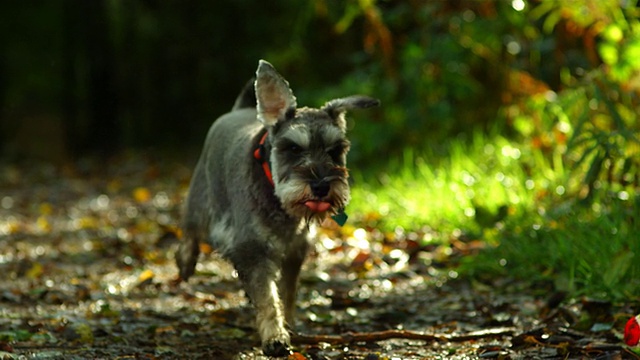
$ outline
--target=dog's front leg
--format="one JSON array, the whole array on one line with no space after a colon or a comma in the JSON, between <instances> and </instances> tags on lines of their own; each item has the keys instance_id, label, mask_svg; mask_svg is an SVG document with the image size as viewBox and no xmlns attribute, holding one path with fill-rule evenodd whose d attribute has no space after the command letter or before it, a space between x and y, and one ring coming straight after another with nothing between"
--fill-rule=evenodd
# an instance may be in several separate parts
<instances>
[{"instance_id":1,"label":"dog's front leg","mask_svg":"<svg viewBox=\"0 0 640 360\"><path fill-rule=\"evenodd\" d=\"M282 301L277 286L280 276L280 261L275 261L268 256L259 256L261 244L253 243L253 245L246 244L245 247L252 247L251 252L246 253L239 259L231 259L244 285L245 292L253 304L256 311L256 323L261 340L263 353L267 356L284 356L289 354L290 336L286 328L286 324Z\"/></svg>"},{"instance_id":2,"label":"dog's front leg","mask_svg":"<svg viewBox=\"0 0 640 360\"><path fill-rule=\"evenodd\" d=\"M293 329L295 324L295 320L296 300L298 277L301 267L306 255L308 246L305 238L303 239L290 249L289 253L283 261L282 272L280 282L280 293L283 300L286 320L289 327Z\"/></svg>"}]
</instances>

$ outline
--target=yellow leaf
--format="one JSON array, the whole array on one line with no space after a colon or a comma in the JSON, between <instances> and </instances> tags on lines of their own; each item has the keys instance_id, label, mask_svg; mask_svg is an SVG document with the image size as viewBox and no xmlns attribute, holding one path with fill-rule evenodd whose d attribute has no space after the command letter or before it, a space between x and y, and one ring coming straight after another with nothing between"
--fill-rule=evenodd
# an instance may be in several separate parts
<instances>
[{"instance_id":1,"label":"yellow leaf","mask_svg":"<svg viewBox=\"0 0 640 360\"><path fill-rule=\"evenodd\" d=\"M209 244L205 243L199 243L200 252L204 254L210 254L213 250L213 249Z\"/></svg>"},{"instance_id":2,"label":"yellow leaf","mask_svg":"<svg viewBox=\"0 0 640 360\"><path fill-rule=\"evenodd\" d=\"M79 228L84 229L88 229L97 228L98 226L98 222L96 218L95 218L87 216L80 218L78 222Z\"/></svg>"},{"instance_id":3,"label":"yellow leaf","mask_svg":"<svg viewBox=\"0 0 640 360\"><path fill-rule=\"evenodd\" d=\"M49 222L45 216L42 216L38 217L36 224L38 228L44 232L50 232L51 230L51 226Z\"/></svg>"},{"instance_id":4,"label":"yellow leaf","mask_svg":"<svg viewBox=\"0 0 640 360\"><path fill-rule=\"evenodd\" d=\"M39 209L41 215L49 215L52 213L53 209L52 205L48 203L41 203Z\"/></svg>"},{"instance_id":5,"label":"yellow leaf","mask_svg":"<svg viewBox=\"0 0 640 360\"><path fill-rule=\"evenodd\" d=\"M622 30L619 25L614 24L610 24L612 25L607 26L603 32L602 33L603 37L607 40L617 43L624 39L624 34Z\"/></svg>"},{"instance_id":6,"label":"yellow leaf","mask_svg":"<svg viewBox=\"0 0 640 360\"><path fill-rule=\"evenodd\" d=\"M140 274L138 279L139 283L142 283L151 280L154 276L155 275L153 271L148 269L146 270L145 270Z\"/></svg>"},{"instance_id":7,"label":"yellow leaf","mask_svg":"<svg viewBox=\"0 0 640 360\"><path fill-rule=\"evenodd\" d=\"M354 226L347 224L342 227L342 234L345 236L352 236L356 229Z\"/></svg>"},{"instance_id":8,"label":"yellow leaf","mask_svg":"<svg viewBox=\"0 0 640 360\"><path fill-rule=\"evenodd\" d=\"M6 224L6 232L8 232L8 234L14 234L19 232L22 231L22 227L21 223L17 220L13 219L10 219ZM2 228L1 226L0 229Z\"/></svg>"},{"instance_id":9,"label":"yellow leaf","mask_svg":"<svg viewBox=\"0 0 640 360\"><path fill-rule=\"evenodd\" d=\"M26 273L26 277L30 279L34 279L38 278L42 275L44 270L42 265L41 264L36 262L31 267Z\"/></svg>"},{"instance_id":10,"label":"yellow leaf","mask_svg":"<svg viewBox=\"0 0 640 360\"><path fill-rule=\"evenodd\" d=\"M143 187L137 187L133 192L133 196L136 201L140 203L148 202L151 198L151 193L147 188Z\"/></svg>"}]
</instances>

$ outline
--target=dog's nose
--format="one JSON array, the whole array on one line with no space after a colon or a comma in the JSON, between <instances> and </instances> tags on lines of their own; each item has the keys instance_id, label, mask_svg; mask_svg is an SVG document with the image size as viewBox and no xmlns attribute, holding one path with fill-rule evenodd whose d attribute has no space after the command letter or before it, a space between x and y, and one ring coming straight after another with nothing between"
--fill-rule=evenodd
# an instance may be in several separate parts
<instances>
[{"instance_id":1,"label":"dog's nose","mask_svg":"<svg viewBox=\"0 0 640 360\"><path fill-rule=\"evenodd\" d=\"M329 193L330 187L330 183L326 181L322 180L316 180L318 181L313 181L310 185L313 195L319 198L323 198L324 197Z\"/></svg>"}]
</instances>

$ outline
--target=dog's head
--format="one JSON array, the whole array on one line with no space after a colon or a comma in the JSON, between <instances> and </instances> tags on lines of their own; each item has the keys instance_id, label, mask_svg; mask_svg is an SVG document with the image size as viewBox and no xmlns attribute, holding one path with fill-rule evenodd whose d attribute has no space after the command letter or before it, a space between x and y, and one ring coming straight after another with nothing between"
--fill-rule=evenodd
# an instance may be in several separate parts
<instances>
[{"instance_id":1,"label":"dog's head","mask_svg":"<svg viewBox=\"0 0 640 360\"><path fill-rule=\"evenodd\" d=\"M285 211L293 216L321 220L328 214L335 214L346 206L350 198L346 157L350 144L346 136L346 125L345 114L347 110L377 106L380 101L366 96L354 96L331 100L319 109L311 108L296 108L296 99L287 82L268 62L261 60L256 73L255 88L258 118L267 129L268 135L265 144L265 149L270 161L276 197L279 198Z\"/></svg>"}]
</instances>

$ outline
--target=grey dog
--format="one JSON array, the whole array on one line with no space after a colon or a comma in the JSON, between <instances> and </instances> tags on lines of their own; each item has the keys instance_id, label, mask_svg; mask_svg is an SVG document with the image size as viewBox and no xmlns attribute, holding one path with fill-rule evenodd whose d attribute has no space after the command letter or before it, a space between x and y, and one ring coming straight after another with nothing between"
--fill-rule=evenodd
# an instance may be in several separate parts
<instances>
[{"instance_id":1,"label":"grey dog","mask_svg":"<svg viewBox=\"0 0 640 360\"><path fill-rule=\"evenodd\" d=\"M351 198L345 158L351 144L346 137L345 112L350 109L371 107L379 104L378 100L364 96L354 96L331 100L320 108L297 108L296 99L287 82L268 62L260 60L254 82L248 84L238 97L232 110L215 121L208 132L203 150L192 177L182 226L184 235L176 257L181 279L186 280L193 274L199 253L199 242L208 242L225 258L233 264L256 311L256 324L262 343L263 353L268 356L283 356L290 353L290 336L286 325L293 325L297 280L308 246L310 226L323 220L326 216L340 214Z\"/></svg>"}]
</instances>

